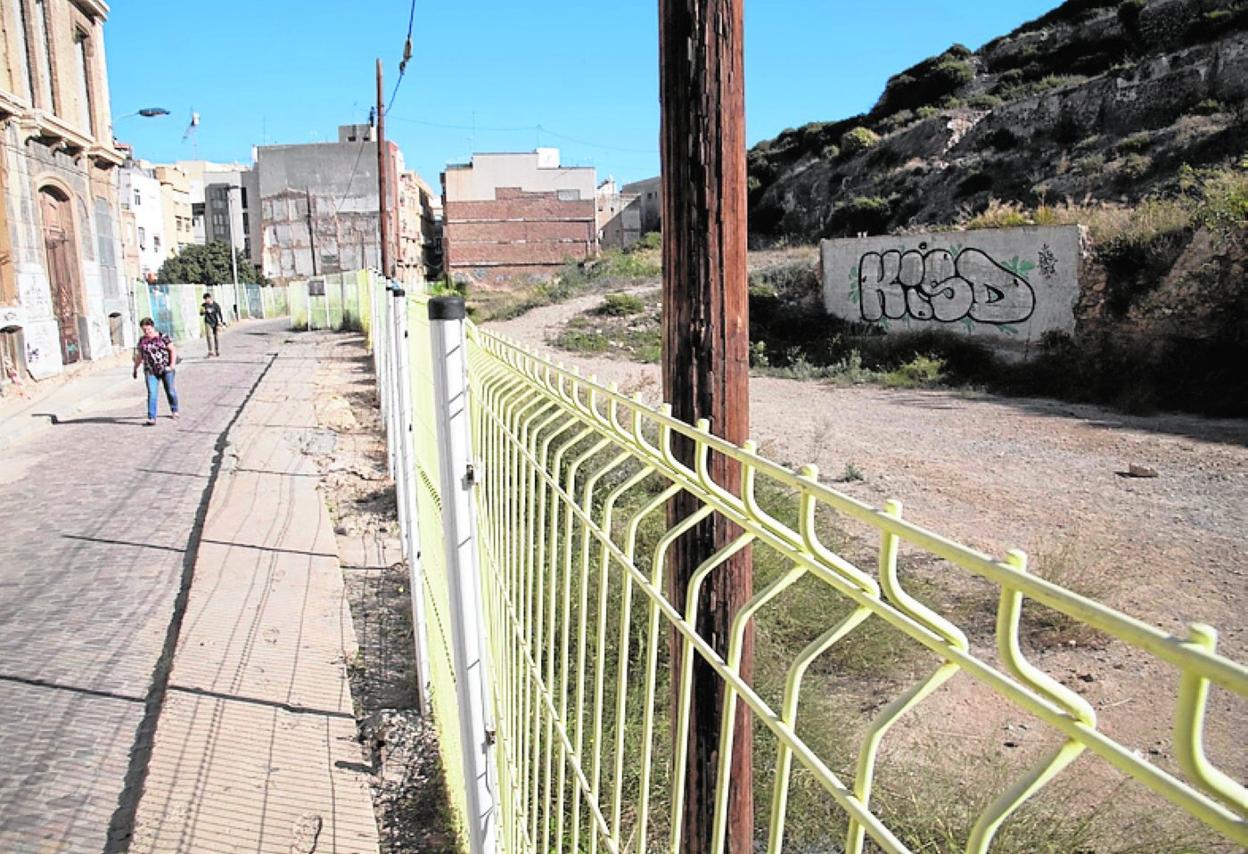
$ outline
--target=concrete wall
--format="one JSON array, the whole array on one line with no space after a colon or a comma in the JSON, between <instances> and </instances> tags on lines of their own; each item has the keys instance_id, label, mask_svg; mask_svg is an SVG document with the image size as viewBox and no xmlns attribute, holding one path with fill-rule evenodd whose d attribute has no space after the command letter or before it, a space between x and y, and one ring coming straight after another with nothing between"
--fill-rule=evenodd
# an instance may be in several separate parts
<instances>
[{"instance_id":1,"label":"concrete wall","mask_svg":"<svg viewBox=\"0 0 1248 854\"><path fill-rule=\"evenodd\" d=\"M1065 226L925 233L910 235L826 240L821 243L824 301L828 312L846 321L876 324L889 332L941 328L988 339L996 346L1034 342L1047 331L1074 332L1082 257L1079 227Z\"/></svg>"}]
</instances>

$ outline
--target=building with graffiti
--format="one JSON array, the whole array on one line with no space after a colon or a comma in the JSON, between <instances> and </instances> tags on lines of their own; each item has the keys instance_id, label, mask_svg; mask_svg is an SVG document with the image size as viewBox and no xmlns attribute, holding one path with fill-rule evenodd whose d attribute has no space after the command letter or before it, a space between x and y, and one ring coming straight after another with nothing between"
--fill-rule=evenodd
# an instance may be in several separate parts
<instances>
[{"instance_id":1,"label":"building with graffiti","mask_svg":"<svg viewBox=\"0 0 1248 854\"><path fill-rule=\"evenodd\" d=\"M133 327L123 265L118 206L118 168L125 158L113 145L103 30L109 7L99 0L27 0L0 4L0 210L0 383L49 377L82 360L98 359L128 345Z\"/></svg>"}]
</instances>

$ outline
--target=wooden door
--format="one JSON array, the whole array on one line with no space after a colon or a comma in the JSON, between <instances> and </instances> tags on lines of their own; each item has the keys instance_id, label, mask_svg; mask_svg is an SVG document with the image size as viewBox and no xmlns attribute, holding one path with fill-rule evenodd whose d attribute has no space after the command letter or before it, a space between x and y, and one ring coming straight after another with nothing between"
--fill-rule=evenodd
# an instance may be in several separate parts
<instances>
[{"instance_id":1,"label":"wooden door","mask_svg":"<svg viewBox=\"0 0 1248 854\"><path fill-rule=\"evenodd\" d=\"M44 188L39 192L49 281L51 289L54 314L58 323L63 363L70 364L80 361L81 351L78 332L79 308L81 304L77 250L70 200L51 188Z\"/></svg>"}]
</instances>

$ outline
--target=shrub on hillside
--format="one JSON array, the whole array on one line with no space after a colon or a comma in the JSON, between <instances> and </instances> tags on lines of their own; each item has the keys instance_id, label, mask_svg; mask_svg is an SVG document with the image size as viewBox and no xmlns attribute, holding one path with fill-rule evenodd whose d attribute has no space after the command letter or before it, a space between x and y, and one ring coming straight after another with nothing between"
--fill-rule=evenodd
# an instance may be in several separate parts
<instances>
[{"instance_id":1,"label":"shrub on hillside","mask_svg":"<svg viewBox=\"0 0 1248 854\"><path fill-rule=\"evenodd\" d=\"M875 146L879 142L880 136L864 126L858 126L847 132L840 138L840 151L847 156L853 156Z\"/></svg>"},{"instance_id":2,"label":"shrub on hillside","mask_svg":"<svg viewBox=\"0 0 1248 854\"><path fill-rule=\"evenodd\" d=\"M891 114L903 109L913 109L936 102L974 79L975 73L974 68L968 60L971 54L964 46L956 45L944 53L926 60L891 78L875 110L876 113Z\"/></svg>"},{"instance_id":3,"label":"shrub on hillside","mask_svg":"<svg viewBox=\"0 0 1248 854\"><path fill-rule=\"evenodd\" d=\"M835 206L824 231L827 236L844 235L852 236L860 233L879 234L886 232L892 213L892 206L889 200L882 197L874 196L869 197L859 196Z\"/></svg>"}]
</instances>

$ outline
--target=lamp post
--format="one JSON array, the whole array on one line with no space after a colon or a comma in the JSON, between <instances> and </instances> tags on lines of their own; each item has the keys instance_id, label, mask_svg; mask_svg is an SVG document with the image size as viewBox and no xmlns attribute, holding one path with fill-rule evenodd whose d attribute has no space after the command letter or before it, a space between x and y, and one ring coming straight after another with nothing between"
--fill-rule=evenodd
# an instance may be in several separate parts
<instances>
[{"instance_id":1,"label":"lamp post","mask_svg":"<svg viewBox=\"0 0 1248 854\"><path fill-rule=\"evenodd\" d=\"M240 297L237 264L237 254L233 240L234 234L233 208L232 201L234 189L242 190L241 185L227 185L226 199L227 203L227 219L229 226L229 247L235 303L235 311L236 319L241 318Z\"/></svg>"}]
</instances>

